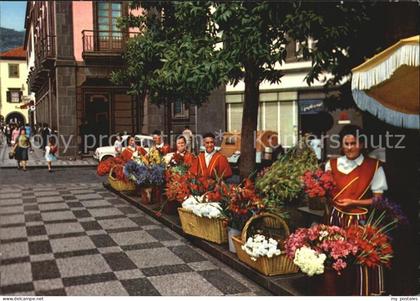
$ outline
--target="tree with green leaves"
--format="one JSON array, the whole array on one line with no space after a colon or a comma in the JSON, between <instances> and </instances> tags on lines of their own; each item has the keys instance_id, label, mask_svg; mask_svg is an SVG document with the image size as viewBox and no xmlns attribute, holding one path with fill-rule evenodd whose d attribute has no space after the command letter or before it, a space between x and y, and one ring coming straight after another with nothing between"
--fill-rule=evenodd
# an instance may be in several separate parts
<instances>
[{"instance_id":1,"label":"tree with green leaves","mask_svg":"<svg viewBox=\"0 0 420 301\"><path fill-rule=\"evenodd\" d=\"M259 98L259 85L263 80L278 84L283 74L280 67L284 63L287 53L286 45L291 41L300 42L303 58L312 61L312 67L307 76L307 82L311 83L327 73L332 75L326 84L335 84L348 74L354 65L351 55L352 45L357 45L357 37L362 25L368 20L365 8L361 3L321 3L297 1L289 2L245 1L183 1L178 2L156 1L133 1L130 7L145 9L145 15L137 17L131 16L123 20L122 25L139 27L141 34L129 42L126 55L127 68L114 74L114 81L129 83L131 93L144 96L148 95L153 104L166 104L179 100L192 104L202 105L214 89L229 82L235 84L243 80L245 85L241 134L241 150L240 175L246 177L255 169L255 159L254 134L257 129ZM316 48L309 48L307 42L310 37L316 42Z\"/></svg>"}]
</instances>

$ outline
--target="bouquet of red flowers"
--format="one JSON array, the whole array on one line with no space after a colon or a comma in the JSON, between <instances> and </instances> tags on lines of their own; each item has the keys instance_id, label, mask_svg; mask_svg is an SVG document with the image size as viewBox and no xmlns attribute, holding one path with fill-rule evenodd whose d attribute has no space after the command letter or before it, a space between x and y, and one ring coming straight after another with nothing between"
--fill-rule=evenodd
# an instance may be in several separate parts
<instances>
[{"instance_id":1,"label":"bouquet of red flowers","mask_svg":"<svg viewBox=\"0 0 420 301\"><path fill-rule=\"evenodd\" d=\"M100 176L108 175L112 168L112 176L117 179L123 181L128 181L123 172L124 165L126 164L126 160L125 162L122 157L112 157L102 161L98 164L97 170L97 174Z\"/></svg>"},{"instance_id":2,"label":"bouquet of red flowers","mask_svg":"<svg viewBox=\"0 0 420 301\"><path fill-rule=\"evenodd\" d=\"M321 224L317 224L309 228L299 228L286 240L285 245L286 253L302 271L310 276L324 273L325 266L330 267L339 273L347 266L349 262L354 260L354 256L359 252L358 246L353 244L353 241L348 239L346 230L336 226L329 226Z\"/></svg>"},{"instance_id":3,"label":"bouquet of red flowers","mask_svg":"<svg viewBox=\"0 0 420 301\"><path fill-rule=\"evenodd\" d=\"M174 172L166 172L166 186L165 193L169 201L175 201L182 202L189 196L201 196L205 195L207 197L205 199L210 202L217 202L222 201L222 196L227 194L228 187L223 181L219 180L215 180L210 178L202 177L198 178L189 172L182 174Z\"/></svg>"},{"instance_id":4,"label":"bouquet of red flowers","mask_svg":"<svg viewBox=\"0 0 420 301\"><path fill-rule=\"evenodd\" d=\"M330 196L335 186L332 175L330 171L322 171L320 168L315 171L305 171L303 178L304 190L307 195L311 198L320 197L325 197Z\"/></svg>"},{"instance_id":5,"label":"bouquet of red flowers","mask_svg":"<svg viewBox=\"0 0 420 301\"><path fill-rule=\"evenodd\" d=\"M305 193L309 200L309 206L311 209L320 210L324 209L325 199L328 199L330 197L335 186L332 175L330 171L324 171L320 169L315 170L317 171L306 171L302 179Z\"/></svg>"},{"instance_id":6,"label":"bouquet of red flowers","mask_svg":"<svg viewBox=\"0 0 420 301\"><path fill-rule=\"evenodd\" d=\"M390 267L392 256L393 258L393 250L389 240L389 237L378 228L372 225L368 225L362 226L354 225L347 229L347 236L349 241L355 246L357 246L358 250L356 257L356 261L358 264L365 265L369 267L382 266Z\"/></svg>"},{"instance_id":7,"label":"bouquet of red flowers","mask_svg":"<svg viewBox=\"0 0 420 301\"><path fill-rule=\"evenodd\" d=\"M263 201L261 197L257 194L255 189L254 184L250 179L246 179L242 184L238 185L231 185L228 191L225 191L225 195L226 205L225 214L229 219L229 225L233 228L238 230L242 230L246 222L254 215L259 213L264 210L265 206Z\"/></svg>"},{"instance_id":8,"label":"bouquet of red flowers","mask_svg":"<svg viewBox=\"0 0 420 301\"><path fill-rule=\"evenodd\" d=\"M167 197L168 201L174 201L183 202L187 197L191 195L189 184L193 176L189 173L182 174L174 172L166 171L166 180L165 193Z\"/></svg>"}]
</instances>

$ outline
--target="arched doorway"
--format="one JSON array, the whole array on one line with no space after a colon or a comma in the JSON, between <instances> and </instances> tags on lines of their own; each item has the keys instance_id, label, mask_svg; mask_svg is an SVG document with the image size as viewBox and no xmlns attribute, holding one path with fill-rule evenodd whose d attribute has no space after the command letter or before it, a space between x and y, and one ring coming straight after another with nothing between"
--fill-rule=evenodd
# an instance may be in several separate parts
<instances>
[{"instance_id":1,"label":"arched doorway","mask_svg":"<svg viewBox=\"0 0 420 301\"><path fill-rule=\"evenodd\" d=\"M7 115L5 120L6 124L10 124L11 123L23 125L26 123L25 120L25 118L23 114L18 112L12 112Z\"/></svg>"}]
</instances>

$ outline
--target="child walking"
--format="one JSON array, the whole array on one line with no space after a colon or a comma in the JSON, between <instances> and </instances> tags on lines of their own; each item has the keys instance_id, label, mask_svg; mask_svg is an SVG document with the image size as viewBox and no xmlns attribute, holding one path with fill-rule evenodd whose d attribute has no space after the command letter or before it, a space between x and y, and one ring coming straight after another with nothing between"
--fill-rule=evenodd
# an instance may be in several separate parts
<instances>
[{"instance_id":1,"label":"child walking","mask_svg":"<svg viewBox=\"0 0 420 301\"><path fill-rule=\"evenodd\" d=\"M49 172L52 172L52 161L56 161L57 159L56 155L57 151L57 147L55 141L55 139L52 135L48 140L48 144L45 149L45 158L47 162Z\"/></svg>"}]
</instances>

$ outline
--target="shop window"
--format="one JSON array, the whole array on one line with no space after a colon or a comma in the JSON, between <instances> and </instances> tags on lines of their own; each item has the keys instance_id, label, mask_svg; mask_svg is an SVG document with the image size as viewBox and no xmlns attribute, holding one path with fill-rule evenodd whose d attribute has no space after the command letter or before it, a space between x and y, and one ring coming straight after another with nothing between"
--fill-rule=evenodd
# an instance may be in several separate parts
<instances>
[{"instance_id":1,"label":"shop window","mask_svg":"<svg viewBox=\"0 0 420 301\"><path fill-rule=\"evenodd\" d=\"M12 103L20 103L22 99L22 91L19 89L9 89L9 91L7 91L7 102Z\"/></svg>"}]
</instances>

